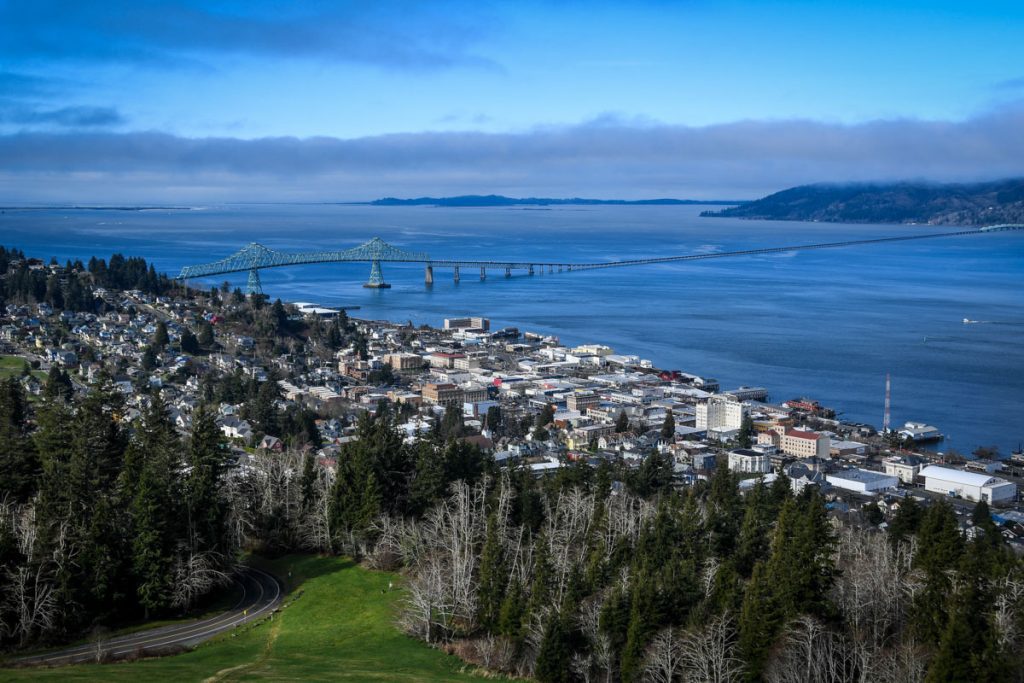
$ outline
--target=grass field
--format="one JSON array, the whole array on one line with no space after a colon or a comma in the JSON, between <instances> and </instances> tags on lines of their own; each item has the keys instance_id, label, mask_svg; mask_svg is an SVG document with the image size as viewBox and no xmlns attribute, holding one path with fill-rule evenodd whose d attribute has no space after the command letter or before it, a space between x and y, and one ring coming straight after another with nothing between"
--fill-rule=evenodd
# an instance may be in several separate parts
<instances>
[{"instance_id":1,"label":"grass field","mask_svg":"<svg viewBox=\"0 0 1024 683\"><path fill-rule=\"evenodd\" d=\"M299 596L271 620L237 634L221 636L186 654L122 664L86 665L48 669L0 669L0 680L9 681L286 681L475 681L494 680L466 673L471 668L453 656L446 655L402 634L393 625L395 605L401 594L397 591L384 592L394 575L365 570L344 559L288 555L265 566L282 578L292 572L289 600Z\"/></svg>"},{"instance_id":2,"label":"grass field","mask_svg":"<svg viewBox=\"0 0 1024 683\"><path fill-rule=\"evenodd\" d=\"M11 376L20 377L24 368L28 363L24 358L16 356L0 356L0 381ZM45 379L46 373L34 370L32 374L41 379Z\"/></svg>"}]
</instances>

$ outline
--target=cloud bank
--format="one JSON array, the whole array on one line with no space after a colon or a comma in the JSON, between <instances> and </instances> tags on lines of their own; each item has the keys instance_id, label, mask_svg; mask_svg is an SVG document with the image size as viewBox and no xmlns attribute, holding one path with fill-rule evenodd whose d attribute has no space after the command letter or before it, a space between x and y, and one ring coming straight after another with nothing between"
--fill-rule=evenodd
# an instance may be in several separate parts
<instances>
[{"instance_id":1,"label":"cloud bank","mask_svg":"<svg viewBox=\"0 0 1024 683\"><path fill-rule=\"evenodd\" d=\"M963 122L884 120L851 126L807 121L747 121L703 127L628 124L609 119L577 126L539 129L518 133L409 133L360 138L184 138L156 132L112 133L95 132L51 133L30 132L0 136L0 200L5 202L120 201L240 201L257 200L348 201L380 197L484 193L543 196L749 198L802 183L911 179L944 182L1024 176L1024 107L1013 107Z\"/></svg>"}]
</instances>

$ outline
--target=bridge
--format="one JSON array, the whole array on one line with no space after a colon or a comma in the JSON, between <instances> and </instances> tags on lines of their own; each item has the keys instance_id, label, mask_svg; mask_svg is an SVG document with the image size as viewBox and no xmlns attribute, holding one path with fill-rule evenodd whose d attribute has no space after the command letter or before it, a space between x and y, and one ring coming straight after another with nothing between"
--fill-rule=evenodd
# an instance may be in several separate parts
<instances>
[{"instance_id":1,"label":"bridge","mask_svg":"<svg viewBox=\"0 0 1024 683\"><path fill-rule=\"evenodd\" d=\"M205 264L183 267L176 279L183 281L238 272L248 272L247 290L249 294L262 293L259 271L263 269L306 264L350 262L367 262L371 264L370 276L364 288L390 288L384 279L381 262L422 263L425 268L425 283L430 286L434 281L434 268L452 268L454 282L459 282L462 268L479 269L480 280L486 279L488 269L503 271L505 277L511 277L514 271L523 271L527 274L566 272L756 255L916 240L979 235L998 232L1024 230L1024 224L1001 224L966 230L822 243L760 248L723 252L663 256L591 263L532 261L433 259L427 253L405 251L376 237L352 249L296 252L280 252L256 243L251 243L234 254L218 261Z\"/></svg>"}]
</instances>

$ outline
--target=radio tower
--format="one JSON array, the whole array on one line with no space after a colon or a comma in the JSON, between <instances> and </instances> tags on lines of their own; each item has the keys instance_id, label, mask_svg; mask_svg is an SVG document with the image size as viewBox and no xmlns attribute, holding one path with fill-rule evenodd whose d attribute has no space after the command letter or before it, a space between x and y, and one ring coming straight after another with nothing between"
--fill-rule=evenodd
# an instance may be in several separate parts
<instances>
[{"instance_id":1,"label":"radio tower","mask_svg":"<svg viewBox=\"0 0 1024 683\"><path fill-rule=\"evenodd\" d=\"M886 375L885 394L884 408L883 425L883 434L888 433L890 425L890 415L891 389L890 376L888 372Z\"/></svg>"}]
</instances>

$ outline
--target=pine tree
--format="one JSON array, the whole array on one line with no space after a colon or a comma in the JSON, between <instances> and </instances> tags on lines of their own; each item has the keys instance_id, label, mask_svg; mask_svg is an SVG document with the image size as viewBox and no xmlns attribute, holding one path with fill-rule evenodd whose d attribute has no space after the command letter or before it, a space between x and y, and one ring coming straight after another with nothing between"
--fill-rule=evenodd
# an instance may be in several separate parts
<instances>
[{"instance_id":1,"label":"pine tree","mask_svg":"<svg viewBox=\"0 0 1024 683\"><path fill-rule=\"evenodd\" d=\"M508 580L508 572L505 561L504 550L498 531L496 515L492 513L488 519L485 540L480 556L479 585L477 592L477 618L481 626L488 631L493 631L497 625L505 595L505 586Z\"/></svg>"},{"instance_id":2,"label":"pine tree","mask_svg":"<svg viewBox=\"0 0 1024 683\"><path fill-rule=\"evenodd\" d=\"M180 343L181 352L193 355L199 354L201 350L198 340L192 331L186 328L181 334Z\"/></svg>"},{"instance_id":3,"label":"pine tree","mask_svg":"<svg viewBox=\"0 0 1024 683\"><path fill-rule=\"evenodd\" d=\"M150 612L164 610L171 605L175 578L173 568L175 551L184 534L179 507L181 483L178 476L179 466L180 442L161 401L154 401L144 417L143 423L128 451L139 461L138 481L132 488L133 496L131 505L133 570L138 582L136 590L139 604L146 610L147 619Z\"/></svg>"},{"instance_id":4,"label":"pine tree","mask_svg":"<svg viewBox=\"0 0 1024 683\"><path fill-rule=\"evenodd\" d=\"M744 596L738 626L738 650L746 665L747 681L759 681L768 655L785 617L778 606L772 583L767 576L767 570L764 562L758 562L755 566Z\"/></svg>"},{"instance_id":5,"label":"pine tree","mask_svg":"<svg viewBox=\"0 0 1024 683\"><path fill-rule=\"evenodd\" d=\"M615 433L626 433L629 429L629 420L624 410L620 410L615 423Z\"/></svg>"},{"instance_id":6,"label":"pine tree","mask_svg":"<svg viewBox=\"0 0 1024 683\"><path fill-rule=\"evenodd\" d=\"M674 416L672 411L668 410L664 421L661 427L660 434L661 438L666 441L674 441L675 437L675 428L676 426Z\"/></svg>"},{"instance_id":7,"label":"pine tree","mask_svg":"<svg viewBox=\"0 0 1024 683\"><path fill-rule=\"evenodd\" d=\"M189 470L184 482L184 499L188 532L187 537L193 549L199 551L211 551L224 554L229 550L225 526L226 510L225 502L220 495L222 479L228 463L229 453L226 443L213 414L205 405L200 405L193 414L192 427L186 450L186 463Z\"/></svg>"},{"instance_id":8,"label":"pine tree","mask_svg":"<svg viewBox=\"0 0 1024 683\"><path fill-rule=\"evenodd\" d=\"M915 557L915 566L923 572L923 586L914 598L913 621L917 636L925 643L938 644L948 622L947 597L952 589L950 572L957 567L964 548L957 521L952 508L943 500L931 505L923 515L917 537L918 552Z\"/></svg>"},{"instance_id":9,"label":"pine tree","mask_svg":"<svg viewBox=\"0 0 1024 683\"><path fill-rule=\"evenodd\" d=\"M10 377L0 382L0 493L0 498L5 494L10 497L9 502L24 503L35 493L40 472L40 462L34 445L29 437L29 411L27 398L22 387L14 377Z\"/></svg>"},{"instance_id":10,"label":"pine tree","mask_svg":"<svg viewBox=\"0 0 1024 683\"><path fill-rule=\"evenodd\" d=\"M570 665L572 651L570 645L570 629L566 621L558 611L552 610L546 619L535 666L535 673L537 680L543 683L567 683L572 680Z\"/></svg>"},{"instance_id":11,"label":"pine tree","mask_svg":"<svg viewBox=\"0 0 1024 683\"><path fill-rule=\"evenodd\" d=\"M163 350L169 344L169 337L166 325L163 321L159 321L156 326L152 342L152 346L159 350Z\"/></svg>"}]
</instances>

